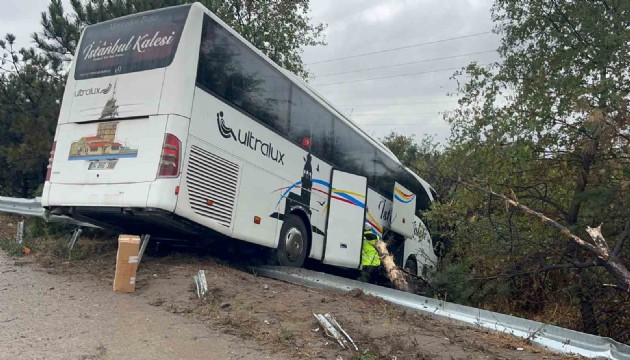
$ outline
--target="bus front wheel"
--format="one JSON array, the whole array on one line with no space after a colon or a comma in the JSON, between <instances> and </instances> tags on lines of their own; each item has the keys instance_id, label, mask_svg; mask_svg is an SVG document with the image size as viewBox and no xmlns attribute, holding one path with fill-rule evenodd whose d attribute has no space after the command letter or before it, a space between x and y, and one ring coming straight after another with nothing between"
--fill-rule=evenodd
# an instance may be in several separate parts
<instances>
[{"instance_id":1,"label":"bus front wheel","mask_svg":"<svg viewBox=\"0 0 630 360\"><path fill-rule=\"evenodd\" d=\"M295 215L289 215L284 221L281 228L278 246L274 253L275 262L281 266L298 267L302 267L307 256L309 238L305 225L301 218Z\"/></svg>"},{"instance_id":2,"label":"bus front wheel","mask_svg":"<svg viewBox=\"0 0 630 360\"><path fill-rule=\"evenodd\" d=\"M404 268L406 271L415 276L419 275L418 274L417 267L417 263L415 258L411 257L409 257L406 262Z\"/></svg>"}]
</instances>

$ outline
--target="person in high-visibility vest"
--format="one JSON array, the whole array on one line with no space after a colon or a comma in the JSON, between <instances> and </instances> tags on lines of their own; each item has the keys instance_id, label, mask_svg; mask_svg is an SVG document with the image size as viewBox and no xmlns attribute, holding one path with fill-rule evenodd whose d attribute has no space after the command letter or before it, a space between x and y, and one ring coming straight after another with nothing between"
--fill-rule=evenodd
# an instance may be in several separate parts
<instances>
[{"instance_id":1,"label":"person in high-visibility vest","mask_svg":"<svg viewBox=\"0 0 630 360\"><path fill-rule=\"evenodd\" d=\"M379 255L374 245L379 238L379 236L370 230L370 226L366 223L364 227L361 264L365 267L369 267L372 266L377 267L381 264L380 260Z\"/></svg>"}]
</instances>

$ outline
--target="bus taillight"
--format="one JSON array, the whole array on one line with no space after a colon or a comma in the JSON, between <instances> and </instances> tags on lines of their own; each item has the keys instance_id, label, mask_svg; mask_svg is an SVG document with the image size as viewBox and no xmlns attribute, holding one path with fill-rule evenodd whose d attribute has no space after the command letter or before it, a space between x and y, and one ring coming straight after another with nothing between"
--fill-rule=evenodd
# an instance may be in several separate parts
<instances>
[{"instance_id":1,"label":"bus taillight","mask_svg":"<svg viewBox=\"0 0 630 360\"><path fill-rule=\"evenodd\" d=\"M181 142L175 135L167 133L165 137L164 143L161 156L158 177L177 177L179 174L179 164L181 149Z\"/></svg>"},{"instance_id":2,"label":"bus taillight","mask_svg":"<svg viewBox=\"0 0 630 360\"><path fill-rule=\"evenodd\" d=\"M45 181L50 181L52 170L52 163L53 163L56 146L56 141L53 141L53 143L52 148L50 152L50 156L48 160L47 170L46 175Z\"/></svg>"}]
</instances>

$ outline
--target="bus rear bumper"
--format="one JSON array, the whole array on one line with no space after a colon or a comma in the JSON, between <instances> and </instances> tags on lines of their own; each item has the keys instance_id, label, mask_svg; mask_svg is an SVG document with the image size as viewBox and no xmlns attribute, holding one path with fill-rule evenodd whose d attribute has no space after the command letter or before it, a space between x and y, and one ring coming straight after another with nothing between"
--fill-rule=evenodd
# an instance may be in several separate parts
<instances>
[{"instance_id":1,"label":"bus rear bumper","mask_svg":"<svg viewBox=\"0 0 630 360\"><path fill-rule=\"evenodd\" d=\"M177 190L179 183L179 178L161 179L149 182L110 184L62 184L46 182L41 202L44 207L67 206L119 207L157 208L171 212L175 210L177 202Z\"/></svg>"},{"instance_id":2,"label":"bus rear bumper","mask_svg":"<svg viewBox=\"0 0 630 360\"><path fill-rule=\"evenodd\" d=\"M151 187L151 182L143 182L139 183L115 184L68 184L46 183L45 190L41 200L44 207L71 206L115 207L147 207L147 201Z\"/></svg>"},{"instance_id":3,"label":"bus rear bumper","mask_svg":"<svg viewBox=\"0 0 630 360\"><path fill-rule=\"evenodd\" d=\"M154 237L183 240L203 239L208 240L224 237L219 233L209 228L198 224L174 213L177 201L177 195L175 189L180 180L173 178L140 183L118 184L59 184L47 182L42 197L42 205L54 214L64 215L112 230L133 234L150 234Z\"/></svg>"}]
</instances>

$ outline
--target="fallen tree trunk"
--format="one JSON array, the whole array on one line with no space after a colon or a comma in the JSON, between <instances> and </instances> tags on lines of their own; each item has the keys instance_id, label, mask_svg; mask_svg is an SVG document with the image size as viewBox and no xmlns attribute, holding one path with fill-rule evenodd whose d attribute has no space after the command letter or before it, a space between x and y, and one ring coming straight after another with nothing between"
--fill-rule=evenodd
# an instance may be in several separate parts
<instances>
[{"instance_id":1,"label":"fallen tree trunk","mask_svg":"<svg viewBox=\"0 0 630 360\"><path fill-rule=\"evenodd\" d=\"M568 228L553 220L545 215L503 195L487 190L481 188L477 186L461 181L459 182L466 186L471 187L503 200L505 204L516 208L526 213L538 218L545 224L550 226L558 231L580 247L590 252L597 257L602 264L615 279L617 283L614 287L625 292L630 292L630 272L614 253L611 253L607 242L601 232L601 225L596 228L587 227L586 230L592 239L593 244L572 233Z\"/></svg>"},{"instance_id":2,"label":"fallen tree trunk","mask_svg":"<svg viewBox=\"0 0 630 360\"><path fill-rule=\"evenodd\" d=\"M381 240L377 240L374 245L374 246L378 253L381 262L381 266L385 269L387 276L394 285L395 288L402 291L409 292L409 285L406 279L405 274L401 269L396 266L393 257L389 252L385 243Z\"/></svg>"},{"instance_id":3,"label":"fallen tree trunk","mask_svg":"<svg viewBox=\"0 0 630 360\"><path fill-rule=\"evenodd\" d=\"M604 267L614 276L618 283L617 288L626 292L630 292L630 272L615 255L610 253L607 242L603 236L601 230L601 224L596 228L587 227L586 231L593 240L600 252L595 254L600 258L604 260Z\"/></svg>"}]
</instances>

